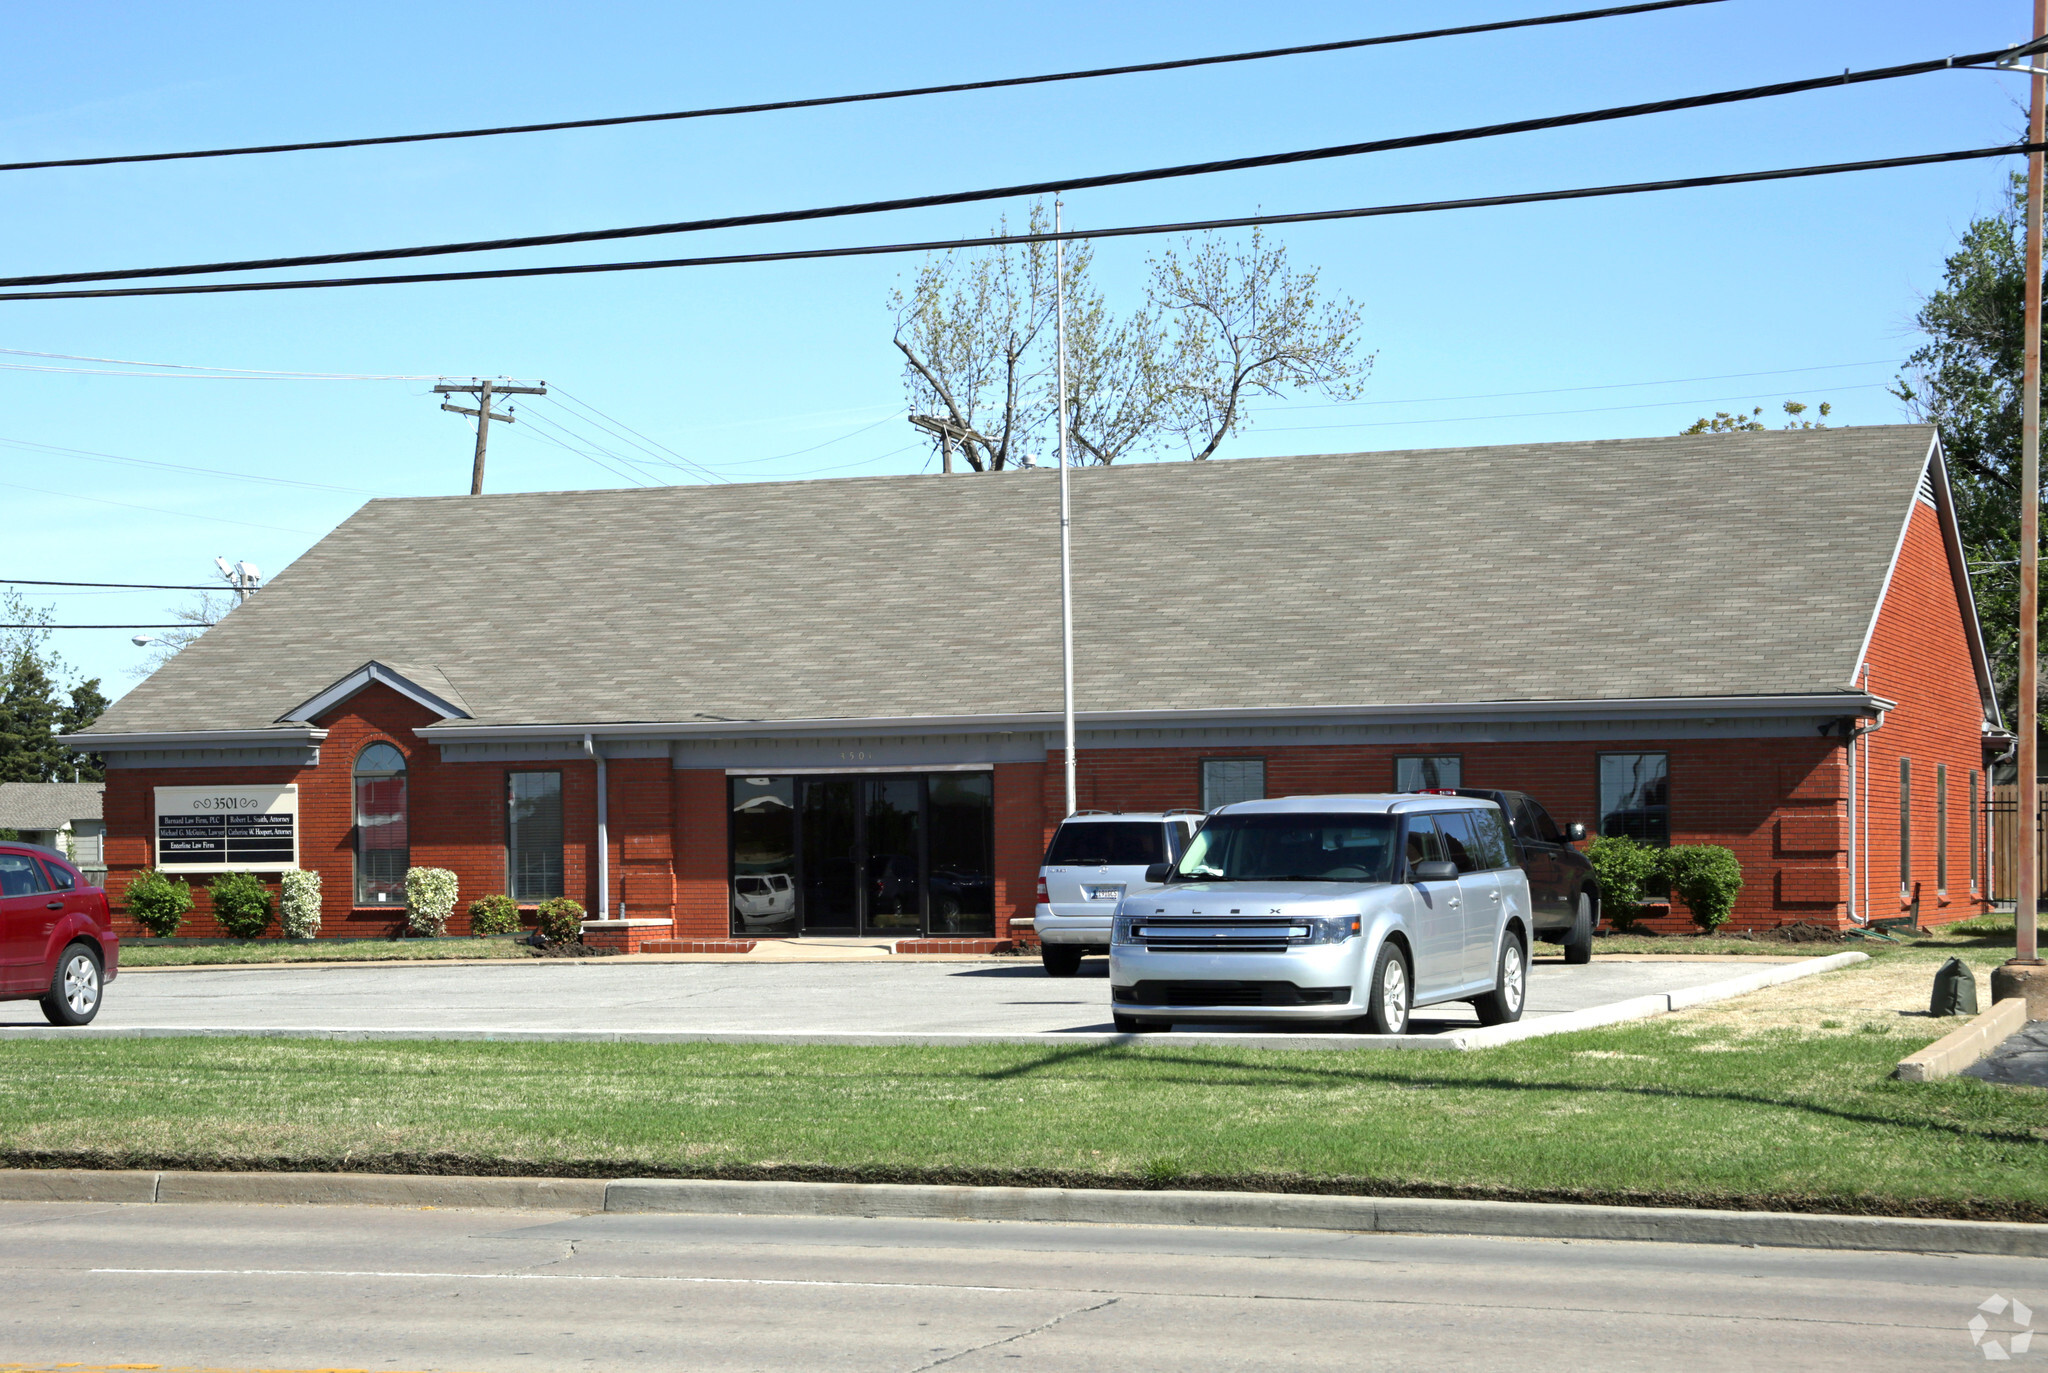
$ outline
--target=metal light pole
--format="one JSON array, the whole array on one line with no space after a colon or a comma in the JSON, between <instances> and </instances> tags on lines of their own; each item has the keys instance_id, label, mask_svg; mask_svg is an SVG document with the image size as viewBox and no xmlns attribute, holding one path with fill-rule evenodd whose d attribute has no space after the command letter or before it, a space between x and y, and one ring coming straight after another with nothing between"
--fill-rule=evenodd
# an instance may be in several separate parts
<instances>
[{"instance_id":1,"label":"metal light pole","mask_svg":"<svg viewBox=\"0 0 2048 1373\"><path fill-rule=\"evenodd\" d=\"M2048 80L2039 64L2048 59L2036 53L2027 59L2031 93L2027 192L2026 209L2020 558L2021 568L2017 749L2019 803L2016 845L2015 958L1993 972L1993 1000L2024 996L2032 1017L2048 1016L2048 970L2038 956L2037 915L2040 875L2037 869L2038 819L2038 665L2040 472L2039 467L2042 300L2043 160L2044 119L2048 119ZM2048 0L2034 0L2032 38L2039 39L2048 28Z\"/></svg>"},{"instance_id":2,"label":"metal light pole","mask_svg":"<svg viewBox=\"0 0 2048 1373\"><path fill-rule=\"evenodd\" d=\"M1063 240L1057 237L1062 231L1062 204L1055 198L1055 269L1058 436L1060 514L1065 813L1072 816L1078 808L1074 696L1073 617L1071 563L1071 513L1069 480L1067 377L1064 319Z\"/></svg>"}]
</instances>

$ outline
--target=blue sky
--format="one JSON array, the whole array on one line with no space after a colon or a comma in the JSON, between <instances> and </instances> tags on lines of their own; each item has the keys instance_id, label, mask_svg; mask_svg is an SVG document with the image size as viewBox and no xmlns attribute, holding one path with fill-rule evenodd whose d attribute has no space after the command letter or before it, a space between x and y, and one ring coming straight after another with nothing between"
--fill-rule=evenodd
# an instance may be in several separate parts
<instances>
[{"instance_id":1,"label":"blue sky","mask_svg":"<svg viewBox=\"0 0 2048 1373\"><path fill-rule=\"evenodd\" d=\"M580 229L924 193L1292 149L1674 96L1993 48L2026 37L2026 3L1732 0L1663 14L1185 72L757 116L389 148L8 174L0 237L10 274L203 261ZM2010 163L1993 161L1763 186L1287 228L1290 253L1359 305L1376 364L1360 404L1269 400L1224 457L1667 434L1716 409L1827 399L1842 424L1900 419L1884 386L1914 342L1912 314L1967 220L1996 206ZM1329 40L1585 7L1570 0L853 6L759 0L753 4L432 5L40 4L11 10L8 80L0 85L0 160L81 156L577 118L991 77ZM923 471L931 456L906 423L886 297L915 259L876 258L607 276L215 297L21 303L0 307L0 348L300 373L537 377L731 480L819 479ZM415 381L170 380L88 374L97 365L0 355L0 577L180 583L207 579L216 553L278 571L370 496L466 491L472 435ZM2024 131L2019 77L1958 72L1587 128L1074 195L1069 223L1119 224L1479 195L1990 146ZM496 256L517 265L974 235L1025 207L999 204ZM492 433L490 491L618 485L620 478L522 424ZM141 656L123 631L64 632L58 651L118 695ZM65 621L158 621L176 592L36 595ZM1116 302L1137 300L1151 243L1123 239L1097 248L1097 279ZM201 469L171 471L53 448ZM575 429L561 408L528 408Z\"/></svg>"}]
</instances>

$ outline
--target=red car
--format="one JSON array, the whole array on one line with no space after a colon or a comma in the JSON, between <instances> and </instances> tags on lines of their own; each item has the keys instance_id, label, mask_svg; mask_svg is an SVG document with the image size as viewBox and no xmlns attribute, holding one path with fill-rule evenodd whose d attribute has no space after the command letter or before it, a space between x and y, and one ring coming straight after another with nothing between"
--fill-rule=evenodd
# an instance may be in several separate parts
<instances>
[{"instance_id":1,"label":"red car","mask_svg":"<svg viewBox=\"0 0 2048 1373\"><path fill-rule=\"evenodd\" d=\"M96 1016L105 986L117 973L119 943L104 890L88 883L74 866L53 850L17 841L0 841L0 1000L38 999L47 1019L55 1025L85 1025Z\"/></svg>"}]
</instances>

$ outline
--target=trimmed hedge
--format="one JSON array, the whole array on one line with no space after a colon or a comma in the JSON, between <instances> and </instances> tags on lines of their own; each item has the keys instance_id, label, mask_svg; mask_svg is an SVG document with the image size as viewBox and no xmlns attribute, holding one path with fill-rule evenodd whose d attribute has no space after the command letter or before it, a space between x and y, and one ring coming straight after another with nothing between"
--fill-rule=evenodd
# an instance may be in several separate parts
<instances>
[{"instance_id":1,"label":"trimmed hedge","mask_svg":"<svg viewBox=\"0 0 2048 1373\"><path fill-rule=\"evenodd\" d=\"M407 870L405 877L408 925L415 934L431 937L443 936L458 895L458 877L453 871L438 868L412 867Z\"/></svg>"},{"instance_id":2,"label":"trimmed hedge","mask_svg":"<svg viewBox=\"0 0 2048 1373\"><path fill-rule=\"evenodd\" d=\"M1585 851L1599 882L1601 912L1616 929L1625 932L1643 915L1642 907L1648 886L1660 871L1660 850L1624 836L1603 836L1593 839Z\"/></svg>"},{"instance_id":3,"label":"trimmed hedge","mask_svg":"<svg viewBox=\"0 0 2048 1373\"><path fill-rule=\"evenodd\" d=\"M194 902L189 884L153 869L144 869L137 874L127 887L124 898L129 914L153 936L161 938L175 935Z\"/></svg>"},{"instance_id":4,"label":"trimmed hedge","mask_svg":"<svg viewBox=\"0 0 2048 1373\"><path fill-rule=\"evenodd\" d=\"M479 937L514 933L521 927L517 903L506 894L490 894L472 901L468 907L472 934Z\"/></svg>"},{"instance_id":5,"label":"trimmed hedge","mask_svg":"<svg viewBox=\"0 0 2048 1373\"><path fill-rule=\"evenodd\" d=\"M579 903L565 897L557 897L541 903L537 910L539 931L548 942L574 943L580 939L582 922L585 914L584 909Z\"/></svg>"},{"instance_id":6,"label":"trimmed hedge","mask_svg":"<svg viewBox=\"0 0 2048 1373\"><path fill-rule=\"evenodd\" d=\"M273 915L273 897L267 886L251 872L223 873L208 884L215 918L231 938L248 940L260 938L270 926Z\"/></svg>"},{"instance_id":7,"label":"trimmed hedge","mask_svg":"<svg viewBox=\"0 0 2048 1373\"><path fill-rule=\"evenodd\" d=\"M321 911L322 894L321 875L317 870L296 870L283 873L281 881L280 911L283 933L288 939L309 940L317 938L322 924Z\"/></svg>"},{"instance_id":8,"label":"trimmed hedge","mask_svg":"<svg viewBox=\"0 0 2048 1373\"><path fill-rule=\"evenodd\" d=\"M1662 869L1673 891L1691 911L1693 920L1703 931L1711 932L1727 922L1743 884L1743 874L1739 861L1730 849L1716 845L1690 845L1670 847L1662 856Z\"/></svg>"}]
</instances>

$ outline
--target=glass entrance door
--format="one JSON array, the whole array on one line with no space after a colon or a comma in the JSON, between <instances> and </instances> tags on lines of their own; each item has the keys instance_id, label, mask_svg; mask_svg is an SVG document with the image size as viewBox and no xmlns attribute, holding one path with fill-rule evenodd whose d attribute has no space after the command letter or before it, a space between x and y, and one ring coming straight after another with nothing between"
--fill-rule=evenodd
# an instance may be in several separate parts
<instances>
[{"instance_id":1,"label":"glass entrance door","mask_svg":"<svg viewBox=\"0 0 2048 1373\"><path fill-rule=\"evenodd\" d=\"M907 937L924 932L954 934L993 933L993 779L987 772L843 776L732 776L729 780L733 933L736 937L797 935Z\"/></svg>"}]
</instances>

